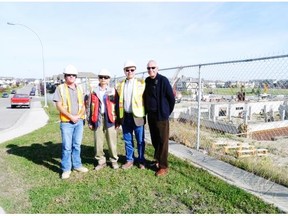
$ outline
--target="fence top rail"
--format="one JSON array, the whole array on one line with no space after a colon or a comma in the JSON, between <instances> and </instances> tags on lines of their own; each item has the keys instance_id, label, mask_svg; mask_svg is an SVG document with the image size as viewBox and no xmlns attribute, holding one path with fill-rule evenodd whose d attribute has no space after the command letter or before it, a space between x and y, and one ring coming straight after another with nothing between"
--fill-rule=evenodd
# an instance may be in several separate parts
<instances>
[{"instance_id":1,"label":"fence top rail","mask_svg":"<svg viewBox=\"0 0 288 216\"><path fill-rule=\"evenodd\" d=\"M254 58L238 60L225 61L219 62L208 63L198 64L182 66L178 66L174 67L166 68L159 69L159 71L171 70L176 69L180 69L181 70L185 68L197 67L201 68L203 66L217 65L224 64L240 63L245 62L261 61L266 60L281 58L287 58L288 56L288 54L284 54L286 55L282 55L270 56L266 57ZM140 75L148 72L146 71L141 71L143 72L138 72L134 74L136 75ZM115 77L115 79L125 78L127 76L121 76L119 77Z\"/></svg>"},{"instance_id":2,"label":"fence top rail","mask_svg":"<svg viewBox=\"0 0 288 216\"><path fill-rule=\"evenodd\" d=\"M226 61L220 62L209 63L201 64L198 65L199 67L204 66L214 65L223 64L237 63L246 62L259 61L272 59L283 58L287 58L288 56L288 55L279 55L275 56L263 57L258 58L254 58L239 60ZM188 67L187 65L186 67Z\"/></svg>"}]
</instances>

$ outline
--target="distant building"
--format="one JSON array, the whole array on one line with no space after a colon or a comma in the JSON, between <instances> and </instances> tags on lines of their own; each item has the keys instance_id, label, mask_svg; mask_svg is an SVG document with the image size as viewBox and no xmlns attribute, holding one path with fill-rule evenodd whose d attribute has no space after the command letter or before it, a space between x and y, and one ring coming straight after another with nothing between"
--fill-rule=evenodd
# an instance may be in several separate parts
<instances>
[{"instance_id":1,"label":"distant building","mask_svg":"<svg viewBox=\"0 0 288 216\"><path fill-rule=\"evenodd\" d=\"M198 79L196 78L182 76L176 83L176 90L179 91L188 91L194 93L195 93L195 92L198 87Z\"/></svg>"},{"instance_id":2,"label":"distant building","mask_svg":"<svg viewBox=\"0 0 288 216\"><path fill-rule=\"evenodd\" d=\"M89 90L99 83L98 78L98 76L92 72L79 72L77 76L76 83L81 84L83 88L86 93L90 91ZM51 81L55 84L60 84L64 82L64 74L60 74L56 75L53 75L51 79Z\"/></svg>"}]
</instances>

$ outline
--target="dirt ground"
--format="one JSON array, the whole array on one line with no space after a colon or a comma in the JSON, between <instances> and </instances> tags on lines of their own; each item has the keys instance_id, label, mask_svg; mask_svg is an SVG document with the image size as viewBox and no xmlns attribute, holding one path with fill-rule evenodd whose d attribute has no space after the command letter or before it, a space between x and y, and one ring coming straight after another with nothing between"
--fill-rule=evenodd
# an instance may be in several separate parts
<instances>
[{"instance_id":1,"label":"dirt ground","mask_svg":"<svg viewBox=\"0 0 288 216\"><path fill-rule=\"evenodd\" d=\"M263 141L258 141L257 146L264 147L262 148L267 148L269 153L269 157L271 157L275 165L279 166L280 167L287 168L287 173L288 171L288 138L281 138L274 141L267 141L269 140Z\"/></svg>"},{"instance_id":2,"label":"dirt ground","mask_svg":"<svg viewBox=\"0 0 288 216\"><path fill-rule=\"evenodd\" d=\"M257 149L267 149L268 153L265 157L271 161L271 167L281 167L281 169L284 169L288 177L288 127L284 127L275 129L255 132L249 135L249 138L237 137L237 135L229 134L224 134L219 131L213 131L208 129L200 128L200 149L207 151L211 151L213 143L221 142L234 143L232 142L249 143L247 144L252 145ZM195 123L190 123L186 121L181 119L177 119L172 121L170 125L170 139L183 144L192 148L196 148L195 144L197 139L197 129ZM180 103L175 106L176 109L183 109L192 104L185 105L187 103ZM218 153L225 153L224 151Z\"/></svg>"},{"instance_id":3,"label":"dirt ground","mask_svg":"<svg viewBox=\"0 0 288 216\"><path fill-rule=\"evenodd\" d=\"M256 149L267 149L268 151L267 157L271 158L274 164L280 167L287 168L287 173L288 171L288 138L277 138L279 139L273 141L271 140L259 140L247 139L243 139L243 143L248 143L251 145L255 146ZM221 139L217 139L213 142L217 143L218 142L235 143L235 139L227 139L219 138Z\"/></svg>"}]
</instances>

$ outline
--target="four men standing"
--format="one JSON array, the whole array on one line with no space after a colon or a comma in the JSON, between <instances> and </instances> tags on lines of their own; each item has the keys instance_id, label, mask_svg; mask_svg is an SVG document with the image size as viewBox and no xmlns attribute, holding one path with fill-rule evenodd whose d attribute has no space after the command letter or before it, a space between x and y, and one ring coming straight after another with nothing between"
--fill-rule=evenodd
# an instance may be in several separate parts
<instances>
[{"instance_id":1,"label":"four men standing","mask_svg":"<svg viewBox=\"0 0 288 216\"><path fill-rule=\"evenodd\" d=\"M155 151L154 153L155 165L157 167L156 176L162 176L168 174L168 150L169 128L169 117L173 110L175 103L175 99L172 88L168 80L165 76L158 74L158 65L154 60L150 60L147 65L148 76L145 81L135 78L136 65L133 61L129 60L124 63L124 73L126 77L117 87L117 91L109 86L110 77L110 73L107 69L103 69L98 73L99 85L91 91L84 101L84 95L82 89L75 82L78 72L74 66L68 65L64 70L65 83L60 85L55 92L53 100L55 102L60 114L61 123L60 124L62 139L62 156L61 167L63 171L62 176L62 180L70 177L72 165L75 171L86 172L89 170L81 165L80 148L82 140L85 109L89 128L94 131L94 136L95 158L99 164L93 169L100 170L106 166L106 158L103 151L104 137L105 137L108 145L109 153L109 159L113 169L119 168L118 164L117 145L117 129L121 123L125 147L126 163L122 165L122 169L130 169L136 161L140 169L145 169L145 152L144 127L147 114L152 143ZM137 146L138 157L135 158L134 151L133 132L135 135Z\"/></svg>"}]
</instances>

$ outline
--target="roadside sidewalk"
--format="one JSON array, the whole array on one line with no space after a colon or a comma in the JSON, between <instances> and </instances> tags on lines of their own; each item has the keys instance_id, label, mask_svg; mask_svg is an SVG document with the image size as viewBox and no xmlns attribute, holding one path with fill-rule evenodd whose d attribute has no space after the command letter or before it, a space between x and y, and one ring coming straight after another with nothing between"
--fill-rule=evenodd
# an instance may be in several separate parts
<instances>
[{"instance_id":1,"label":"roadside sidewalk","mask_svg":"<svg viewBox=\"0 0 288 216\"><path fill-rule=\"evenodd\" d=\"M44 110L41 106L41 102L39 101L37 102L33 102L33 106L31 108L28 112L28 114L22 115L15 124L11 127L7 129L0 131L0 144L9 140L22 136L40 128L46 125L49 119L49 118Z\"/></svg>"}]
</instances>

